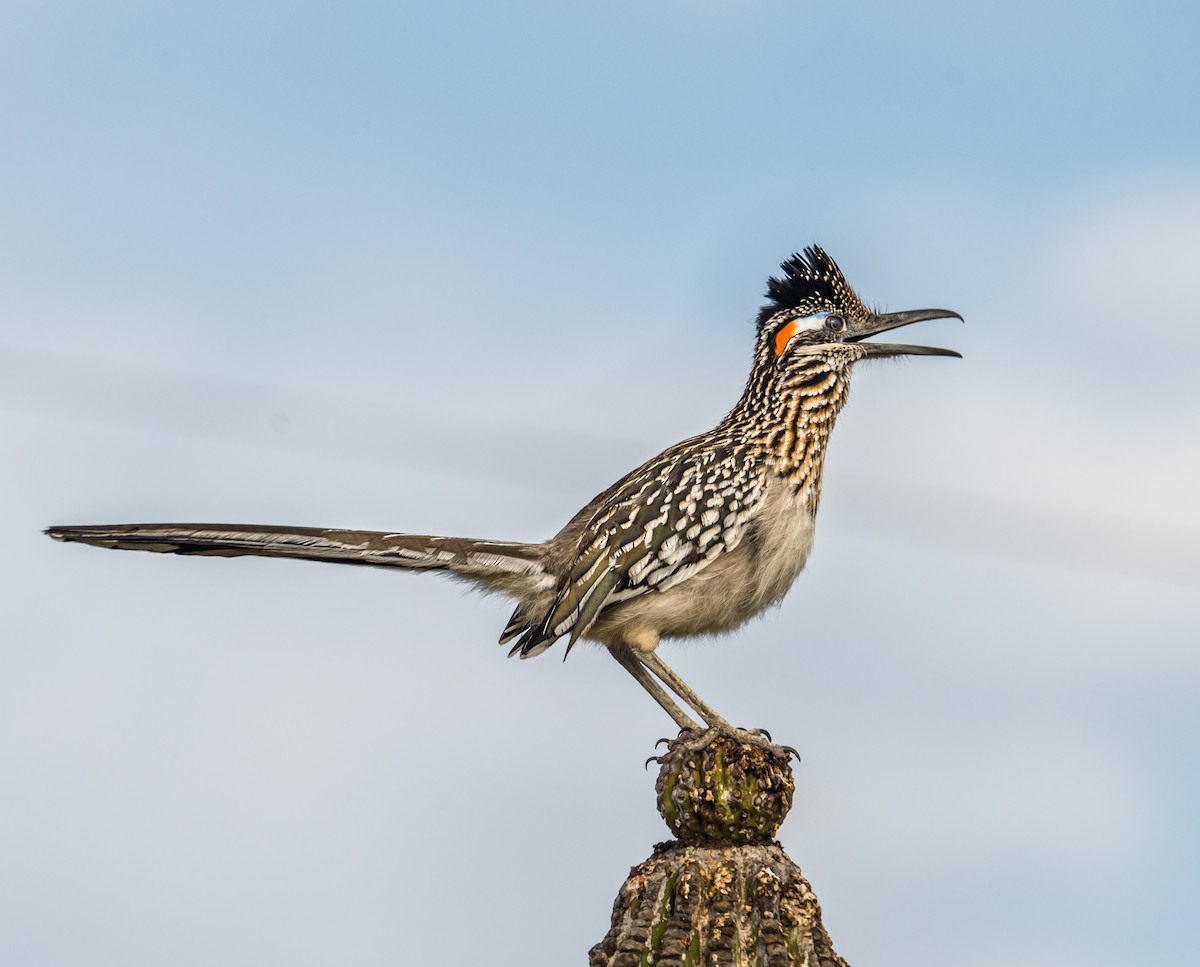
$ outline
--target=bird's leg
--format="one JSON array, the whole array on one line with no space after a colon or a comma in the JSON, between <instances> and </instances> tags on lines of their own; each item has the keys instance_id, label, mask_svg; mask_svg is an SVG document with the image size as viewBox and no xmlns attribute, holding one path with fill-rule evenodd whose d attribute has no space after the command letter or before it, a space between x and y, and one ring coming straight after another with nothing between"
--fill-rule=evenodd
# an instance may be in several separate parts
<instances>
[{"instance_id":1,"label":"bird's leg","mask_svg":"<svg viewBox=\"0 0 1200 967\"><path fill-rule=\"evenodd\" d=\"M682 730L691 730L699 728L698 724L681 709L647 671L641 662L628 650L621 648L614 648L609 651L613 656L655 700L670 716Z\"/></svg>"},{"instance_id":2,"label":"bird's leg","mask_svg":"<svg viewBox=\"0 0 1200 967\"><path fill-rule=\"evenodd\" d=\"M708 726L728 729L732 729L730 723L716 712L706 703L653 651L636 653L635 660L655 674L663 683L703 719Z\"/></svg>"}]
</instances>

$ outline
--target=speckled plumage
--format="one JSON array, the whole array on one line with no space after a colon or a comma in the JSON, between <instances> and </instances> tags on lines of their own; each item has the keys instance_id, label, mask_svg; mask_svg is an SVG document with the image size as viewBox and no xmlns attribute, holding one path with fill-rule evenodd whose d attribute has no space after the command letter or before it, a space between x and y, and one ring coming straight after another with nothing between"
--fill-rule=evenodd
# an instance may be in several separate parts
<instances>
[{"instance_id":1,"label":"speckled plumage","mask_svg":"<svg viewBox=\"0 0 1200 967\"><path fill-rule=\"evenodd\" d=\"M880 315L865 308L828 255L814 245L782 264L783 276L769 279L766 303L757 316L753 366L741 399L714 429L674 445L625 476L582 508L553 539L537 544L356 531L228 525L157 524L49 528L52 537L109 547L216 556L261 555L442 571L518 600L500 642L514 642L510 654L537 655L565 636L568 650L580 637L602 642L682 726L692 722L665 694L647 670L712 724L722 722L653 652L661 639L727 633L782 599L804 565L811 549L826 447L837 415L847 399L852 364L865 357L908 354L958 355L945 350L860 342L868 335L924 319L958 315L943 309Z\"/></svg>"}]
</instances>

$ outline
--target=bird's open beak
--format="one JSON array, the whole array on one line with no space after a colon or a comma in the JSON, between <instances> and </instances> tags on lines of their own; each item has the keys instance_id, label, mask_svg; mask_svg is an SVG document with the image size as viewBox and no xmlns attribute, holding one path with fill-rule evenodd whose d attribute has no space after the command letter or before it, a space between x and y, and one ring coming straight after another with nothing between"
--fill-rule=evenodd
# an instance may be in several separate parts
<instances>
[{"instance_id":1,"label":"bird's open beak","mask_svg":"<svg viewBox=\"0 0 1200 967\"><path fill-rule=\"evenodd\" d=\"M944 309L922 309L883 314L873 314L844 337L845 342L858 342L876 334L918 322L937 319L950 318L963 319L958 313ZM961 354L955 351L941 348L921 346L864 342L865 358L875 358L902 355L930 355L956 357L961 358Z\"/></svg>"}]
</instances>

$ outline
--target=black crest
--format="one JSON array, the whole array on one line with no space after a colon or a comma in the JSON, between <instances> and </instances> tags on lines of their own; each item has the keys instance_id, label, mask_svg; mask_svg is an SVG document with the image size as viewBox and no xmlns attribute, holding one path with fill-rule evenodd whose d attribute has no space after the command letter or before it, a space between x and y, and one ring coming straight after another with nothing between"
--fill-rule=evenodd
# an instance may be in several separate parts
<instances>
[{"instance_id":1,"label":"black crest","mask_svg":"<svg viewBox=\"0 0 1200 967\"><path fill-rule=\"evenodd\" d=\"M823 307L837 308L850 290L838 266L828 254L817 245L805 247L803 254L795 254L780 265L784 276L768 278L766 295L768 300L759 311L756 322L759 327L781 310L795 308L809 303L814 312Z\"/></svg>"}]
</instances>

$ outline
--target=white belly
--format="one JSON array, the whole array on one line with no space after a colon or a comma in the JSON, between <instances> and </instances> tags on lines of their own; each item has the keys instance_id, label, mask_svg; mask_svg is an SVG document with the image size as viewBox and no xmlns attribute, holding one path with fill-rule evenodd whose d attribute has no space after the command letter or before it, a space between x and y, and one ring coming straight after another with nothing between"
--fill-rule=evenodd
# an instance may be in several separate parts
<instances>
[{"instance_id":1,"label":"white belly","mask_svg":"<svg viewBox=\"0 0 1200 967\"><path fill-rule=\"evenodd\" d=\"M717 557L710 565L669 590L644 594L606 609L589 636L611 646L626 643L652 647L661 638L723 633L737 628L783 598L802 569L812 548L815 517L781 480L771 491L748 528L752 528L734 550Z\"/></svg>"}]
</instances>

